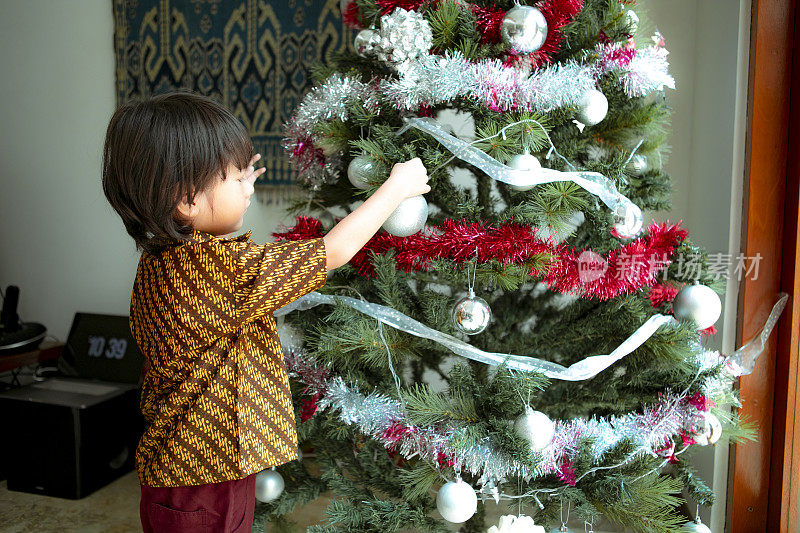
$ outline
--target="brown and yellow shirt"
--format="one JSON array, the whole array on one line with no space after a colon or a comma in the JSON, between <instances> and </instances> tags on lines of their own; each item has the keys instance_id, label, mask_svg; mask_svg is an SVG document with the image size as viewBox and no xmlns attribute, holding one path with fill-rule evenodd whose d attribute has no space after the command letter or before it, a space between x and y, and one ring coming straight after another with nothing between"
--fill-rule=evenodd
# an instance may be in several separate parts
<instances>
[{"instance_id":1,"label":"brown and yellow shirt","mask_svg":"<svg viewBox=\"0 0 800 533\"><path fill-rule=\"evenodd\" d=\"M142 388L141 406L147 425L135 455L140 482L145 486L163 487L197 485L237 479L298 458L296 431L287 374L272 312L326 283L326 259L323 239L257 245L249 240L250 233L230 240L195 231L189 241L156 255L142 253L133 287L130 317L131 332L145 357L147 367Z\"/></svg>"}]
</instances>

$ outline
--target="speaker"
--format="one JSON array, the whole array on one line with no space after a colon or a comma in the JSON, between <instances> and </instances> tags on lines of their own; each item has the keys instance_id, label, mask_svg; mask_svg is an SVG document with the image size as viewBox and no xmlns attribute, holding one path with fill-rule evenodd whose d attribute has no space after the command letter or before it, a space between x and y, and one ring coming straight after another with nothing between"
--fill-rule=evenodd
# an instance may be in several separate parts
<instances>
[{"instance_id":1,"label":"speaker","mask_svg":"<svg viewBox=\"0 0 800 533\"><path fill-rule=\"evenodd\" d=\"M143 420L138 409L138 393L135 385L55 378L49 380L0 393L0 408L7 431L2 462L10 490L74 499L82 498L133 469L136 444L143 430Z\"/></svg>"}]
</instances>

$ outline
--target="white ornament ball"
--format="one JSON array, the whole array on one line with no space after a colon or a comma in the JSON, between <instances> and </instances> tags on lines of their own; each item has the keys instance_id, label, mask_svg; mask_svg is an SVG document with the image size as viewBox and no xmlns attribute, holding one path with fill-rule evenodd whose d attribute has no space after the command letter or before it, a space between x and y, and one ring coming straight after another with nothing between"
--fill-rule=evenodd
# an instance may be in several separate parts
<instances>
[{"instance_id":1,"label":"white ornament ball","mask_svg":"<svg viewBox=\"0 0 800 533\"><path fill-rule=\"evenodd\" d=\"M424 226L427 220L428 214L428 205L423 195L408 198L402 201L382 225L384 230L393 235L400 237L404 237L412 235L420 231Z\"/></svg>"},{"instance_id":2,"label":"white ornament ball","mask_svg":"<svg viewBox=\"0 0 800 533\"><path fill-rule=\"evenodd\" d=\"M682 526L680 531L683 533L712 533L710 528L701 522L699 518L693 522L688 522Z\"/></svg>"},{"instance_id":3,"label":"white ornament ball","mask_svg":"<svg viewBox=\"0 0 800 533\"><path fill-rule=\"evenodd\" d=\"M438 492L436 500L437 508L442 517L446 520L453 523L462 523L470 519L475 513L477 509L477 496L473 488L468 484L460 479L454 482L449 482L443 485Z\"/></svg>"},{"instance_id":4,"label":"white ornament ball","mask_svg":"<svg viewBox=\"0 0 800 533\"><path fill-rule=\"evenodd\" d=\"M527 153L519 154L512 157L507 164L508 167L514 170L529 171L536 171L541 169L541 165L537 157ZM510 188L517 191L526 191L535 187L535 184L525 185L513 185L509 184Z\"/></svg>"},{"instance_id":5,"label":"white ornament ball","mask_svg":"<svg viewBox=\"0 0 800 533\"><path fill-rule=\"evenodd\" d=\"M538 50L545 42L547 35L547 22L540 10L534 7L517 5L506 13L502 21L501 34L503 41L509 45L515 53L527 54Z\"/></svg>"},{"instance_id":6,"label":"white ornament ball","mask_svg":"<svg viewBox=\"0 0 800 533\"><path fill-rule=\"evenodd\" d=\"M459 330L468 335L472 335L480 333L487 327L491 319L491 309L486 301L473 293L468 296L461 299L454 305L452 312L452 316L454 324Z\"/></svg>"},{"instance_id":7,"label":"white ornament ball","mask_svg":"<svg viewBox=\"0 0 800 533\"><path fill-rule=\"evenodd\" d=\"M595 89L591 89L584 94L579 104L579 108L577 118L581 123L588 125L595 125L602 121L606 116L608 111L608 102L603 93Z\"/></svg>"},{"instance_id":8,"label":"white ornament ball","mask_svg":"<svg viewBox=\"0 0 800 533\"><path fill-rule=\"evenodd\" d=\"M627 168L631 174L636 176L640 176L646 172L648 168L648 164L646 156L635 154L628 163Z\"/></svg>"},{"instance_id":9,"label":"white ornament ball","mask_svg":"<svg viewBox=\"0 0 800 533\"><path fill-rule=\"evenodd\" d=\"M352 159L348 167L347 172L347 176L352 185L358 189L365 190L369 188L370 184L370 180L374 180L379 168L379 164L370 157L366 155L360 155Z\"/></svg>"},{"instance_id":10,"label":"white ornament ball","mask_svg":"<svg viewBox=\"0 0 800 533\"><path fill-rule=\"evenodd\" d=\"M693 320L696 324L698 330L703 330L713 325L717 321L721 314L721 301L718 295L711 289L705 285L697 284L686 286L678 293L673 302L673 310L676 317L680 319Z\"/></svg>"},{"instance_id":11,"label":"white ornament ball","mask_svg":"<svg viewBox=\"0 0 800 533\"><path fill-rule=\"evenodd\" d=\"M546 533L544 527L536 524L530 516L524 515L505 515L500 517L499 521L497 526L491 526L486 533Z\"/></svg>"},{"instance_id":12,"label":"white ornament ball","mask_svg":"<svg viewBox=\"0 0 800 533\"><path fill-rule=\"evenodd\" d=\"M555 433L555 426L552 420L543 413L526 407L526 411L515 420L514 425L515 433L530 443L532 450L537 452L542 450L551 444Z\"/></svg>"},{"instance_id":13,"label":"white ornament ball","mask_svg":"<svg viewBox=\"0 0 800 533\"><path fill-rule=\"evenodd\" d=\"M634 203L628 201L626 202L621 202L614 208L614 218L615 222L614 227L619 237L627 239L636 237L641 231L643 227L643 215L641 209Z\"/></svg>"},{"instance_id":14,"label":"white ornament ball","mask_svg":"<svg viewBox=\"0 0 800 533\"><path fill-rule=\"evenodd\" d=\"M268 469L258 473L256 477L255 490L255 495L256 499L264 503L270 502L278 498L284 490L285 484L283 477L275 469Z\"/></svg>"},{"instance_id":15,"label":"white ornament ball","mask_svg":"<svg viewBox=\"0 0 800 533\"><path fill-rule=\"evenodd\" d=\"M367 57L376 53L376 48L379 44L381 40L380 34L376 31L371 29L366 29L359 31L354 40L354 47L357 53L363 57Z\"/></svg>"},{"instance_id":16,"label":"white ornament ball","mask_svg":"<svg viewBox=\"0 0 800 533\"><path fill-rule=\"evenodd\" d=\"M693 439L698 445L705 446L716 443L720 438L722 434L722 428L721 423L717 417L713 414L708 412L704 412L701 419L698 421L689 429Z\"/></svg>"}]
</instances>

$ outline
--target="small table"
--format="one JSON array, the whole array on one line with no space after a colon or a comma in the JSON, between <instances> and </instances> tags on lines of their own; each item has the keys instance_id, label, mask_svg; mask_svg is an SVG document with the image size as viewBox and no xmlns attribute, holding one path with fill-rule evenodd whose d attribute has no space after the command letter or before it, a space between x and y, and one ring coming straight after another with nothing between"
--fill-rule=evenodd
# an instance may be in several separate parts
<instances>
[{"instance_id":1,"label":"small table","mask_svg":"<svg viewBox=\"0 0 800 533\"><path fill-rule=\"evenodd\" d=\"M51 341L44 341L37 350L9 355L0 355L0 373L12 371L12 385L19 385L18 375L22 367L41 363L47 361L57 360L61 355L64 344Z\"/></svg>"}]
</instances>

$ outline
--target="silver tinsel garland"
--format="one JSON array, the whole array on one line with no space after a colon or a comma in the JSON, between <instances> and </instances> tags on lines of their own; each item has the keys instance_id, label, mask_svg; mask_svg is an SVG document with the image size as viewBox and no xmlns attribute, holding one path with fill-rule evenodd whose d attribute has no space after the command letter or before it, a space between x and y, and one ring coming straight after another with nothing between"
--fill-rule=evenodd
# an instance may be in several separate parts
<instances>
[{"instance_id":1,"label":"silver tinsel garland","mask_svg":"<svg viewBox=\"0 0 800 533\"><path fill-rule=\"evenodd\" d=\"M601 468L617 468L642 455L658 456L657 451L702 417L702 411L686 400L690 387L679 393L665 393L657 404L638 413L615 417L556 421L555 437L550 445L540 452L531 452L535 463L533 468L496 449L488 434L480 443L460 448L452 446L466 426L448 421L433 427L419 427L408 424L403 402L376 391L365 396L355 387L348 386L340 376L329 378L329 370L298 354L294 348L288 347L287 368L297 380L307 385L311 392L320 394L319 408L339 411L339 418L345 423L356 424L361 432L409 459L416 457L442 468L442 456L446 458L445 464L457 471L466 470L479 477L480 484L495 483L512 476L527 480L558 472L575 457L580 439L592 439L592 463L601 463L606 453L625 439L636 447L621 463ZM705 350L697 341L691 362L698 374L720 368L701 384L700 389L706 398L724 398L735 377L751 372L756 357L760 354L788 299L788 295L781 295L760 333L751 341L727 357L715 351Z\"/></svg>"},{"instance_id":2,"label":"silver tinsel garland","mask_svg":"<svg viewBox=\"0 0 800 533\"><path fill-rule=\"evenodd\" d=\"M431 106L452 101L458 97L472 98L497 111L524 110L544 113L557 108L577 104L586 91L595 87L593 68L570 61L529 74L516 69L504 66L500 60L484 60L471 63L458 52L447 52L444 56L430 55L422 56L402 71L397 79L383 79L380 84L380 91L401 109L416 110L422 104Z\"/></svg>"},{"instance_id":3,"label":"silver tinsel garland","mask_svg":"<svg viewBox=\"0 0 800 533\"><path fill-rule=\"evenodd\" d=\"M574 459L580 439L592 439L592 462L599 464L607 452L623 440L634 443L635 450L613 468L622 466L640 455L656 455L654 450L676 437L688 424L698 418L700 411L686 401L687 390L680 394L665 394L657 405L637 413L616 417L556 421L556 435L552 443L540 453L531 454L536 464L533 468L498 450L488 435L479 443L463 448L454 447L464 426L449 422L432 427L411 426L408 422L402 402L374 390L365 396L338 376L327 381L318 404L321 410L328 409L336 413L343 422L356 425L361 433L374 439L408 459L417 457L440 468L451 467L457 472L466 470L479 478L480 485L515 476L527 481L559 471L564 462ZM294 354L286 360L289 370L296 379L304 383L303 370L294 366L304 357ZM724 390L707 390L715 396ZM307 372L310 364L306 360L303 366Z\"/></svg>"}]
</instances>

